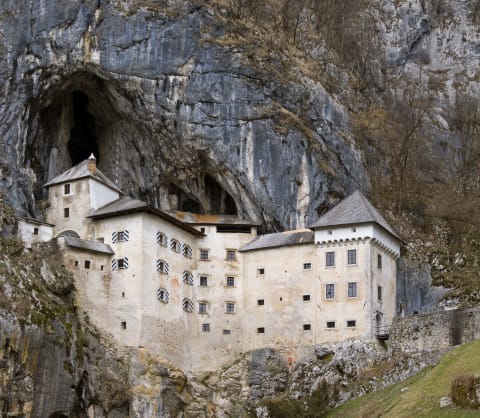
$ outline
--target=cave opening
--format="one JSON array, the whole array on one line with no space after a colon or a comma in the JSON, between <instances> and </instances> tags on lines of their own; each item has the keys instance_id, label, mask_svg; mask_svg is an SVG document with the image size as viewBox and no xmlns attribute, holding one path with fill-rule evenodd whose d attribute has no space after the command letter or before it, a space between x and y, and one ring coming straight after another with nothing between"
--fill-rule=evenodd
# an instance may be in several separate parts
<instances>
[{"instance_id":1,"label":"cave opening","mask_svg":"<svg viewBox=\"0 0 480 418\"><path fill-rule=\"evenodd\" d=\"M210 209L211 213L223 214L228 215L237 215L237 210L235 202L231 195L224 189L219 184L212 176L206 175L204 179L205 189L205 194L208 200L210 205Z\"/></svg>"},{"instance_id":2,"label":"cave opening","mask_svg":"<svg viewBox=\"0 0 480 418\"><path fill-rule=\"evenodd\" d=\"M73 111L73 116L74 122L73 127L70 132L70 138L67 145L69 154L73 165L75 165L88 158L91 153L93 153L99 162L99 155L97 138L96 133L95 118L89 111L89 97L83 92L76 90L71 95Z\"/></svg>"}]
</instances>

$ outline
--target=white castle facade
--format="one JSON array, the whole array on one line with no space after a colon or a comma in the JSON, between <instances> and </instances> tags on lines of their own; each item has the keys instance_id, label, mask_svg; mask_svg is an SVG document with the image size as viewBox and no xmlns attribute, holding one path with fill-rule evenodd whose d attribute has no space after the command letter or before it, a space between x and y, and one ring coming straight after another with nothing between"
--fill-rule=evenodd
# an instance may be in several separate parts
<instances>
[{"instance_id":1,"label":"white castle facade","mask_svg":"<svg viewBox=\"0 0 480 418\"><path fill-rule=\"evenodd\" d=\"M384 327L390 325L396 311L396 260L399 256L400 239L386 221L361 193L355 192L306 229L257 236L255 222L222 215L201 215L182 212L167 213L138 200L122 196L121 190L96 168L94 156L48 182L49 204L46 223L20 218L19 231L25 243L57 237L63 251L66 267L75 275L77 309L85 312L94 324L125 346L145 348L186 370L205 371L217 369L242 353L258 348L269 347L283 350L291 363L301 357L302 347L354 338L385 338Z\"/></svg>"}]
</instances>

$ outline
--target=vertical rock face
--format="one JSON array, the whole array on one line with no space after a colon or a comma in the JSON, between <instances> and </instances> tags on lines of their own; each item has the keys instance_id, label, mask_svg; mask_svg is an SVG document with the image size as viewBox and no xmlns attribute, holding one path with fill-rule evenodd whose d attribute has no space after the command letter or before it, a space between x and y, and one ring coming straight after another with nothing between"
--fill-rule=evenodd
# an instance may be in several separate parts
<instances>
[{"instance_id":1,"label":"vertical rock face","mask_svg":"<svg viewBox=\"0 0 480 418\"><path fill-rule=\"evenodd\" d=\"M5 151L2 167L2 188L18 211L36 214L35 200L44 197L42 185L47 179L86 157L90 151L98 153L99 167L115 178L126 193L143 198L166 209L178 208L203 212L237 213L262 220L266 226L296 228L316 218L316 209L327 200L326 191L340 196L358 187L366 189L367 182L360 155L348 134L349 120L347 112L320 84L304 77L268 77L254 57L245 57L240 49L221 45L226 30L208 9L186 3L167 6L140 7L133 3L88 1L80 3L68 1L34 3L11 0L0 5L1 52L0 80L4 86L0 99L0 131Z\"/></svg>"}]
</instances>

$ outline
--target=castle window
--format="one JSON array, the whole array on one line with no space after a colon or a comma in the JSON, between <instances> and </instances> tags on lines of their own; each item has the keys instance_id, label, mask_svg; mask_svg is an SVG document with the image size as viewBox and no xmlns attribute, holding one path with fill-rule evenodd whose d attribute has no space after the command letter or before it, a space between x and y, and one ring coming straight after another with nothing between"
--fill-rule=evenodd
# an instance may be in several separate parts
<instances>
[{"instance_id":1,"label":"castle window","mask_svg":"<svg viewBox=\"0 0 480 418\"><path fill-rule=\"evenodd\" d=\"M235 313L235 303L233 302L226 302L225 307L225 313L231 314Z\"/></svg>"},{"instance_id":2,"label":"castle window","mask_svg":"<svg viewBox=\"0 0 480 418\"><path fill-rule=\"evenodd\" d=\"M189 245L185 244L184 243L182 250L182 252L183 256L189 259L191 259L193 254L192 249Z\"/></svg>"},{"instance_id":3,"label":"castle window","mask_svg":"<svg viewBox=\"0 0 480 418\"><path fill-rule=\"evenodd\" d=\"M184 298L182 302L182 307L184 311L190 313L194 311L194 306L193 302L189 299L188 298Z\"/></svg>"},{"instance_id":4,"label":"castle window","mask_svg":"<svg viewBox=\"0 0 480 418\"><path fill-rule=\"evenodd\" d=\"M126 321L122 321L121 323L121 327L122 329L126 329L126 325L127 325Z\"/></svg>"},{"instance_id":5,"label":"castle window","mask_svg":"<svg viewBox=\"0 0 480 418\"><path fill-rule=\"evenodd\" d=\"M227 276L226 279L226 286L229 287L234 287L235 285L235 278L232 276Z\"/></svg>"},{"instance_id":6,"label":"castle window","mask_svg":"<svg viewBox=\"0 0 480 418\"><path fill-rule=\"evenodd\" d=\"M117 268L120 269L127 269L129 268L129 264L128 257L124 257L116 260L112 260L112 270ZM113 261L116 261L116 268L113 268Z\"/></svg>"},{"instance_id":7,"label":"castle window","mask_svg":"<svg viewBox=\"0 0 480 418\"><path fill-rule=\"evenodd\" d=\"M34 235L38 235L39 233L39 229L38 227L34 227L33 234Z\"/></svg>"},{"instance_id":8,"label":"castle window","mask_svg":"<svg viewBox=\"0 0 480 418\"><path fill-rule=\"evenodd\" d=\"M200 277L200 286L204 287L208 286L208 277L203 275L201 276Z\"/></svg>"},{"instance_id":9,"label":"castle window","mask_svg":"<svg viewBox=\"0 0 480 418\"><path fill-rule=\"evenodd\" d=\"M381 302L382 300L382 288L383 287L379 286L377 288L377 300Z\"/></svg>"},{"instance_id":10,"label":"castle window","mask_svg":"<svg viewBox=\"0 0 480 418\"><path fill-rule=\"evenodd\" d=\"M205 227L201 227L200 230L201 233L205 233Z\"/></svg>"},{"instance_id":11,"label":"castle window","mask_svg":"<svg viewBox=\"0 0 480 418\"><path fill-rule=\"evenodd\" d=\"M200 249L200 260L203 261L208 261L209 259L209 250L207 249Z\"/></svg>"},{"instance_id":12,"label":"castle window","mask_svg":"<svg viewBox=\"0 0 480 418\"><path fill-rule=\"evenodd\" d=\"M303 329L304 331L308 331L311 330L311 324L303 324Z\"/></svg>"},{"instance_id":13,"label":"castle window","mask_svg":"<svg viewBox=\"0 0 480 418\"><path fill-rule=\"evenodd\" d=\"M356 327L356 320L347 320L347 326L348 328L352 328Z\"/></svg>"},{"instance_id":14,"label":"castle window","mask_svg":"<svg viewBox=\"0 0 480 418\"><path fill-rule=\"evenodd\" d=\"M168 262L164 260L158 259L156 263L156 267L158 272L168 274L169 272L169 266Z\"/></svg>"},{"instance_id":15,"label":"castle window","mask_svg":"<svg viewBox=\"0 0 480 418\"><path fill-rule=\"evenodd\" d=\"M265 269L263 268L258 268L257 270L257 274L260 275L264 275L265 273Z\"/></svg>"},{"instance_id":16,"label":"castle window","mask_svg":"<svg viewBox=\"0 0 480 418\"><path fill-rule=\"evenodd\" d=\"M357 254L356 249L352 249L347 251L347 261L348 265L353 265L357 264Z\"/></svg>"},{"instance_id":17,"label":"castle window","mask_svg":"<svg viewBox=\"0 0 480 418\"><path fill-rule=\"evenodd\" d=\"M69 213L69 208L64 208L64 218L69 218L70 212Z\"/></svg>"},{"instance_id":18,"label":"castle window","mask_svg":"<svg viewBox=\"0 0 480 418\"><path fill-rule=\"evenodd\" d=\"M382 256L383 255L379 254L377 256L377 265L378 269L380 269L381 271L382 267Z\"/></svg>"},{"instance_id":19,"label":"castle window","mask_svg":"<svg viewBox=\"0 0 480 418\"><path fill-rule=\"evenodd\" d=\"M209 323L206 323L202 324L202 332L210 332L210 325Z\"/></svg>"},{"instance_id":20,"label":"castle window","mask_svg":"<svg viewBox=\"0 0 480 418\"><path fill-rule=\"evenodd\" d=\"M310 263L304 263L303 265L303 269L306 270L310 270L312 268L312 264Z\"/></svg>"},{"instance_id":21,"label":"castle window","mask_svg":"<svg viewBox=\"0 0 480 418\"><path fill-rule=\"evenodd\" d=\"M79 262L77 259L74 263L75 267L78 267L79 266Z\"/></svg>"},{"instance_id":22,"label":"castle window","mask_svg":"<svg viewBox=\"0 0 480 418\"><path fill-rule=\"evenodd\" d=\"M335 321L327 321L326 324L326 328L329 329L334 329L336 325Z\"/></svg>"},{"instance_id":23,"label":"castle window","mask_svg":"<svg viewBox=\"0 0 480 418\"><path fill-rule=\"evenodd\" d=\"M328 299L334 299L335 295L335 285L333 284L326 284L326 289L325 298Z\"/></svg>"},{"instance_id":24,"label":"castle window","mask_svg":"<svg viewBox=\"0 0 480 418\"><path fill-rule=\"evenodd\" d=\"M257 299L257 305L259 306L263 306L264 304L264 299Z\"/></svg>"},{"instance_id":25,"label":"castle window","mask_svg":"<svg viewBox=\"0 0 480 418\"><path fill-rule=\"evenodd\" d=\"M161 232L157 232L156 237L157 243L162 246L165 247L169 246L168 245L168 238L165 234Z\"/></svg>"},{"instance_id":26,"label":"castle window","mask_svg":"<svg viewBox=\"0 0 480 418\"><path fill-rule=\"evenodd\" d=\"M177 253L181 253L182 249L181 243L177 240L175 239L171 239L170 244L170 249Z\"/></svg>"},{"instance_id":27,"label":"castle window","mask_svg":"<svg viewBox=\"0 0 480 418\"><path fill-rule=\"evenodd\" d=\"M129 241L129 231L127 230L123 230L125 231L112 232L112 243L123 242Z\"/></svg>"},{"instance_id":28,"label":"castle window","mask_svg":"<svg viewBox=\"0 0 480 418\"><path fill-rule=\"evenodd\" d=\"M311 299L310 294L305 294L303 295L302 296L302 300L305 301L310 301Z\"/></svg>"},{"instance_id":29,"label":"castle window","mask_svg":"<svg viewBox=\"0 0 480 418\"><path fill-rule=\"evenodd\" d=\"M198 305L198 313L201 314L207 314L207 303L205 302L199 302Z\"/></svg>"},{"instance_id":30,"label":"castle window","mask_svg":"<svg viewBox=\"0 0 480 418\"><path fill-rule=\"evenodd\" d=\"M223 334L225 335L229 335L231 334L231 330L229 329L223 329Z\"/></svg>"},{"instance_id":31,"label":"castle window","mask_svg":"<svg viewBox=\"0 0 480 418\"><path fill-rule=\"evenodd\" d=\"M162 302L167 303L169 303L169 293L166 289L162 288L159 288L157 291L157 299Z\"/></svg>"},{"instance_id":32,"label":"castle window","mask_svg":"<svg viewBox=\"0 0 480 418\"><path fill-rule=\"evenodd\" d=\"M71 188L69 183L65 184L64 185L64 195L69 195L71 191Z\"/></svg>"},{"instance_id":33,"label":"castle window","mask_svg":"<svg viewBox=\"0 0 480 418\"><path fill-rule=\"evenodd\" d=\"M85 269L90 269L91 267L91 261L89 260L85 260L84 265Z\"/></svg>"},{"instance_id":34,"label":"castle window","mask_svg":"<svg viewBox=\"0 0 480 418\"><path fill-rule=\"evenodd\" d=\"M182 276L183 278L183 282L189 285L193 285L193 277L192 273L188 271L184 271Z\"/></svg>"},{"instance_id":35,"label":"castle window","mask_svg":"<svg viewBox=\"0 0 480 418\"><path fill-rule=\"evenodd\" d=\"M357 296L357 283L355 282L349 282L348 285L348 297L351 298L356 298Z\"/></svg>"},{"instance_id":36,"label":"castle window","mask_svg":"<svg viewBox=\"0 0 480 418\"><path fill-rule=\"evenodd\" d=\"M262 334L265 333L265 328L263 327L259 327L258 329L257 327L257 332L258 334Z\"/></svg>"},{"instance_id":37,"label":"castle window","mask_svg":"<svg viewBox=\"0 0 480 418\"><path fill-rule=\"evenodd\" d=\"M326 267L331 267L335 266L335 252L331 251L333 252L326 252Z\"/></svg>"},{"instance_id":38,"label":"castle window","mask_svg":"<svg viewBox=\"0 0 480 418\"><path fill-rule=\"evenodd\" d=\"M226 260L229 261L235 261L236 259L236 251L234 250L227 250L226 253Z\"/></svg>"}]
</instances>

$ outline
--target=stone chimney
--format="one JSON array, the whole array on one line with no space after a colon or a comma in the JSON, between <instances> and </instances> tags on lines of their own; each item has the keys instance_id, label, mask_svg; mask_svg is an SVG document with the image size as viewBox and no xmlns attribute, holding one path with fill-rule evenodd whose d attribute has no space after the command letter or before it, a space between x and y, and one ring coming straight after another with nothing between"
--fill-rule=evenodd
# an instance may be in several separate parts
<instances>
[{"instance_id":1,"label":"stone chimney","mask_svg":"<svg viewBox=\"0 0 480 418\"><path fill-rule=\"evenodd\" d=\"M96 175L96 159L93 153L92 152L88 159L88 168L90 172L94 175Z\"/></svg>"}]
</instances>

